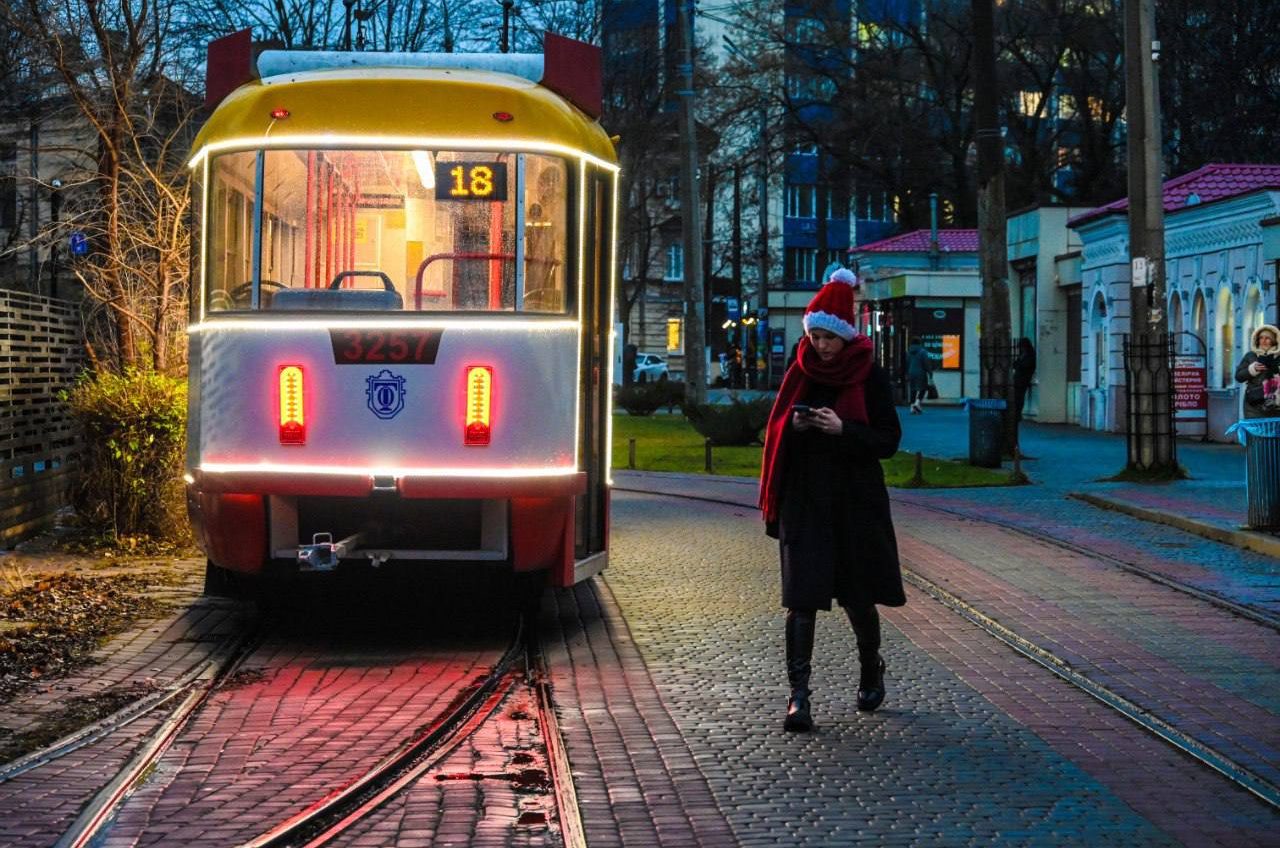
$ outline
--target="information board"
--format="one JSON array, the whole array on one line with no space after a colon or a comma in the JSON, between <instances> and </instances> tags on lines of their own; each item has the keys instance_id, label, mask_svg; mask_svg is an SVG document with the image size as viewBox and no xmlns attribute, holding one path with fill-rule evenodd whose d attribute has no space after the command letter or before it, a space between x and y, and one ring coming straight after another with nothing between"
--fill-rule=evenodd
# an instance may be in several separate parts
<instances>
[{"instance_id":1,"label":"information board","mask_svg":"<svg viewBox=\"0 0 1280 848\"><path fill-rule=\"evenodd\" d=\"M1179 355L1174 358L1173 379L1174 408L1177 413L1203 410L1207 412L1206 369L1201 356L1194 355Z\"/></svg>"}]
</instances>

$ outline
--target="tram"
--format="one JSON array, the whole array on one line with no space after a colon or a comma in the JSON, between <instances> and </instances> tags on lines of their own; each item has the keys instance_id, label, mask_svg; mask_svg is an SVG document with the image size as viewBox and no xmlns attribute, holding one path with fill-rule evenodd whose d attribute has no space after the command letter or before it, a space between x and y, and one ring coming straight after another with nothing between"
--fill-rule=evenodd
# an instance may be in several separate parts
<instances>
[{"instance_id":1,"label":"tram","mask_svg":"<svg viewBox=\"0 0 1280 848\"><path fill-rule=\"evenodd\" d=\"M196 138L191 159L194 210L187 469L188 512L208 561L206 590L220 592L246 576L367 568L467 568L486 563L566 587L597 573L607 564L617 165L613 143L600 126L600 55L595 47L548 34L544 55L494 55L265 52L238 87L224 82L250 55L246 33L210 47L210 96L220 84L228 90Z\"/></svg>"}]
</instances>

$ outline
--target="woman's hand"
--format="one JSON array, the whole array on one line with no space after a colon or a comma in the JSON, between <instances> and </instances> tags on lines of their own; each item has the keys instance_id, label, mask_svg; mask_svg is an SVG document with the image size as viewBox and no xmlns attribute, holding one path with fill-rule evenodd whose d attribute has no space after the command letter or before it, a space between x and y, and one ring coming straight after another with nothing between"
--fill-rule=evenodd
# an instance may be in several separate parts
<instances>
[{"instance_id":1,"label":"woman's hand","mask_svg":"<svg viewBox=\"0 0 1280 848\"><path fill-rule=\"evenodd\" d=\"M822 407L814 410L808 421L809 426L823 433L831 435L838 435L842 433L844 423L831 408Z\"/></svg>"},{"instance_id":2,"label":"woman's hand","mask_svg":"<svg viewBox=\"0 0 1280 848\"><path fill-rule=\"evenodd\" d=\"M1263 373L1266 369L1264 364L1256 360L1248 365L1248 370L1251 376L1256 376Z\"/></svg>"}]
</instances>

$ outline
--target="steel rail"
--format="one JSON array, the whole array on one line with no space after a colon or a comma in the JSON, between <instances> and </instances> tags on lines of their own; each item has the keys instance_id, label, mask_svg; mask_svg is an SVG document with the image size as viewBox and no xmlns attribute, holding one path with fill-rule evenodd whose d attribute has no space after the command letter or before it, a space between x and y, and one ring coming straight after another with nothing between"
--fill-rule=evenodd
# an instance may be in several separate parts
<instances>
[{"instance_id":1,"label":"steel rail","mask_svg":"<svg viewBox=\"0 0 1280 848\"><path fill-rule=\"evenodd\" d=\"M537 694L538 716L547 755L549 774L554 790L563 848L588 848L568 755L555 712L551 684L540 642L535 646L531 645L528 658L529 678Z\"/></svg>"},{"instance_id":2,"label":"steel rail","mask_svg":"<svg viewBox=\"0 0 1280 848\"><path fill-rule=\"evenodd\" d=\"M1280 631L1280 616L1234 601L1212 592L1195 587L1115 556L1004 520L981 517L962 511L899 496L898 500L919 508L1000 527L1027 537L1082 555L1104 561L1123 570L1168 588L1176 590L1255 622Z\"/></svg>"},{"instance_id":3,"label":"steel rail","mask_svg":"<svg viewBox=\"0 0 1280 848\"><path fill-rule=\"evenodd\" d=\"M448 711L438 717L421 733L384 758L358 778L258 836L239 844L239 848L283 848L287 846L317 846L326 844L388 801L416 780L475 731L502 703L517 679L512 666L524 653L524 630L519 626L511 644L493 669Z\"/></svg>"},{"instance_id":4,"label":"steel rail","mask_svg":"<svg viewBox=\"0 0 1280 848\"><path fill-rule=\"evenodd\" d=\"M105 787L99 791L55 844L54 848L82 848L92 842L120 805L141 783L198 709L202 706L221 683L231 676L262 638L262 631L256 628L234 643L221 664L208 662L203 665L184 698L152 735L148 741Z\"/></svg>"},{"instance_id":5,"label":"steel rail","mask_svg":"<svg viewBox=\"0 0 1280 848\"><path fill-rule=\"evenodd\" d=\"M1071 666L1068 661L1022 636L972 605L905 566L902 570L905 579L936 601L977 626L987 633L1124 716L1166 743L1196 759L1273 807L1280 808L1280 787L1161 718L1153 711L1096 682ZM615 489L654 496L702 501L735 507L747 506L741 502L705 496L655 492L614 486ZM1002 523L960 513L951 513L975 521L1006 526ZM1008 528L1034 536L1032 532L1010 525ZM1076 551L1091 556L1096 554L1084 549ZM940 512L953 512L941 508Z\"/></svg>"},{"instance_id":6,"label":"steel rail","mask_svg":"<svg viewBox=\"0 0 1280 848\"><path fill-rule=\"evenodd\" d=\"M125 727L182 694L198 681L238 656L243 642L248 638L247 634L228 641L217 649L213 655L164 688L151 693L47 745L0 766L0 784L100 740Z\"/></svg>"}]
</instances>

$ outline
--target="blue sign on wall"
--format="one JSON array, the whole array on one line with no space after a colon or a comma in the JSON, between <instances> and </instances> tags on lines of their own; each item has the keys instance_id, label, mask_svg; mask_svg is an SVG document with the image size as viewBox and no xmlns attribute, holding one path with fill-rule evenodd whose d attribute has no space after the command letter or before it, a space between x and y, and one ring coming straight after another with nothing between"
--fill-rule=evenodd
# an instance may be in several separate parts
<instances>
[{"instance_id":1,"label":"blue sign on wall","mask_svg":"<svg viewBox=\"0 0 1280 848\"><path fill-rule=\"evenodd\" d=\"M76 256L83 256L88 254L89 250L89 245L88 240L84 233L80 231L74 231L69 238L69 250L71 255Z\"/></svg>"}]
</instances>

